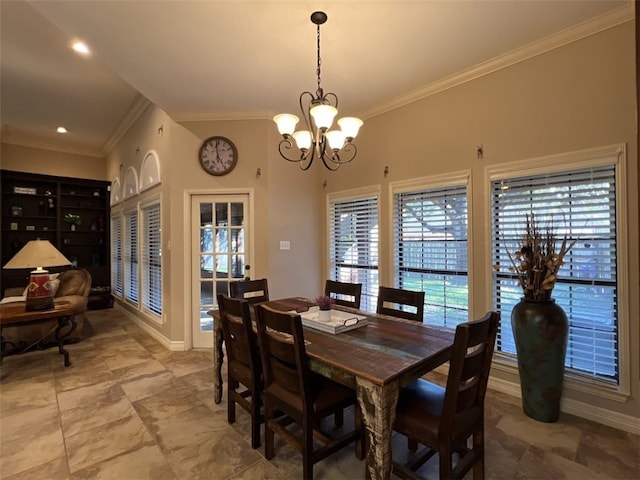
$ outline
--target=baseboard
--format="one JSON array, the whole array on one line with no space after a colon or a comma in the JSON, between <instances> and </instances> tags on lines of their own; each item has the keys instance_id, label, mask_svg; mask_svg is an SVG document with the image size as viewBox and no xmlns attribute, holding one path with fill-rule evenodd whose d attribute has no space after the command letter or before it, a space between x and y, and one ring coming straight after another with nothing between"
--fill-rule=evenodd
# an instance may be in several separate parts
<instances>
[{"instance_id":1,"label":"baseboard","mask_svg":"<svg viewBox=\"0 0 640 480\"><path fill-rule=\"evenodd\" d=\"M163 335L157 330L151 327L132 313L115 302L114 307L131 319L134 323L159 342L166 348L171 351L186 351L184 341L171 341Z\"/></svg>"},{"instance_id":2,"label":"baseboard","mask_svg":"<svg viewBox=\"0 0 640 480\"><path fill-rule=\"evenodd\" d=\"M561 411L573 415L602 424L637 435L640 434L640 418L622 414L606 409L570 399L564 398L561 401ZM510 395L519 399L521 398L521 392L519 384L492 377L489 380L488 388L503 393Z\"/></svg>"}]
</instances>

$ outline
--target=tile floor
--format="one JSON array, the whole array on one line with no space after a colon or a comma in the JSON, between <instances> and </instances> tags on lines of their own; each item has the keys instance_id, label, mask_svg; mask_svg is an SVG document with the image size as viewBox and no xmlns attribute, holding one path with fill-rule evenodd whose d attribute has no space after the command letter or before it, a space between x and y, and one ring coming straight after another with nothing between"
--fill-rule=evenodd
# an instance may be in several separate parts
<instances>
[{"instance_id":1,"label":"tile floor","mask_svg":"<svg viewBox=\"0 0 640 480\"><path fill-rule=\"evenodd\" d=\"M262 449L251 450L248 415L240 408L237 423L229 425L226 419L226 400L217 406L212 399L212 353L208 351L169 352L117 309L88 312L91 335L81 342L68 346L73 364L64 369L61 356L53 349L4 358L1 370L0 393L0 478L7 480L112 479L116 480L215 479L300 479L301 456L282 442L277 444L275 459L265 460ZM562 415L559 423L547 424L534 421L523 415L517 399L490 390L487 397L486 458L487 477L493 479L640 479L639 437L569 415ZM348 447L315 466L315 479L320 480L364 479L364 463L356 459L352 448ZM438 475L433 458L424 469ZM399 452L405 444L402 437L393 439Z\"/></svg>"}]
</instances>

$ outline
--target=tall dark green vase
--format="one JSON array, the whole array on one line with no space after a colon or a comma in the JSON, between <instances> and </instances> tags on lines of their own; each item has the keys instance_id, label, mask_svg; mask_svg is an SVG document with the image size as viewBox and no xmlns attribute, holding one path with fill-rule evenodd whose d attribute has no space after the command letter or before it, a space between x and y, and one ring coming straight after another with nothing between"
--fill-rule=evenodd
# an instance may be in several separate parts
<instances>
[{"instance_id":1,"label":"tall dark green vase","mask_svg":"<svg viewBox=\"0 0 640 480\"><path fill-rule=\"evenodd\" d=\"M564 311L553 299L540 301L523 299L514 308L511 315L511 322L516 346L522 396L523 409L526 415L534 419L545 422L555 422L559 418L568 332L568 320Z\"/></svg>"}]
</instances>

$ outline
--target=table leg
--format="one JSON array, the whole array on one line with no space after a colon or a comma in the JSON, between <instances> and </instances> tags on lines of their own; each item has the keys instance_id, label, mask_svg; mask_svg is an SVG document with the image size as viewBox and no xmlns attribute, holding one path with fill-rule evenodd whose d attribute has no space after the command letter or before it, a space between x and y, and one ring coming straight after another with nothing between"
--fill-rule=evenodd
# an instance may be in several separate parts
<instances>
[{"instance_id":1,"label":"table leg","mask_svg":"<svg viewBox=\"0 0 640 480\"><path fill-rule=\"evenodd\" d=\"M357 391L357 396L361 409L367 432L366 479L389 479L391 475L392 465L391 439L395 417L395 410L399 392L399 383L395 382L383 386L374 384L364 379L356 377Z\"/></svg>"},{"instance_id":2,"label":"table leg","mask_svg":"<svg viewBox=\"0 0 640 480\"><path fill-rule=\"evenodd\" d=\"M223 338L221 329L214 325L213 334L214 332L214 347L213 351L214 367L214 402L217 404L221 403L223 390L223 381L221 372L224 354L223 351Z\"/></svg>"},{"instance_id":3,"label":"table leg","mask_svg":"<svg viewBox=\"0 0 640 480\"><path fill-rule=\"evenodd\" d=\"M70 364L69 353L65 350L64 345L64 341L75 329L77 325L77 322L74 316L63 316L58 318L58 325L55 331L55 338L57 342L59 351L64 357L64 364L67 368ZM66 325L71 325L71 327L65 334L61 335L62 330Z\"/></svg>"}]
</instances>

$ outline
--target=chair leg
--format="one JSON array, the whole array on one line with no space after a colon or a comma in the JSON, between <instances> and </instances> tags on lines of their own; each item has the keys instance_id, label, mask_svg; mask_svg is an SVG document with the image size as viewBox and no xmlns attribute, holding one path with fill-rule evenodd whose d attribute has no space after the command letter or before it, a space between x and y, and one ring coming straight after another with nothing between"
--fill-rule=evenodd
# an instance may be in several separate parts
<instances>
[{"instance_id":1,"label":"chair leg","mask_svg":"<svg viewBox=\"0 0 640 480\"><path fill-rule=\"evenodd\" d=\"M252 439L251 443L253 448L255 449L259 447L261 443L260 432L260 404L259 393L253 389L251 397L251 423Z\"/></svg>"},{"instance_id":2,"label":"chair leg","mask_svg":"<svg viewBox=\"0 0 640 480\"><path fill-rule=\"evenodd\" d=\"M482 428L478 432L474 433L473 438L473 449L477 459L473 466L473 480L484 480L485 476L484 453L484 432Z\"/></svg>"},{"instance_id":3,"label":"chair leg","mask_svg":"<svg viewBox=\"0 0 640 480\"><path fill-rule=\"evenodd\" d=\"M418 442L410 438L407 438L407 447L410 452L416 452L418 447Z\"/></svg>"},{"instance_id":4,"label":"chair leg","mask_svg":"<svg viewBox=\"0 0 640 480\"><path fill-rule=\"evenodd\" d=\"M270 427L269 422L274 418L274 412L266 400L264 405L265 425L265 433L264 437L265 451L265 457L268 461L274 457L274 431Z\"/></svg>"},{"instance_id":5,"label":"chair leg","mask_svg":"<svg viewBox=\"0 0 640 480\"><path fill-rule=\"evenodd\" d=\"M313 425L304 420L303 423L303 448L302 452L303 458L303 480L313 480L313 468L314 464L313 457Z\"/></svg>"},{"instance_id":6,"label":"chair leg","mask_svg":"<svg viewBox=\"0 0 640 480\"><path fill-rule=\"evenodd\" d=\"M452 466L452 451L449 446L442 446L438 449L439 459L439 468L440 470L439 474L441 479L451 479L453 467Z\"/></svg>"},{"instance_id":7,"label":"chair leg","mask_svg":"<svg viewBox=\"0 0 640 480\"><path fill-rule=\"evenodd\" d=\"M228 376L227 400L228 406L227 410L228 412L228 423L231 424L235 422L236 418L236 405L235 401L233 397L238 386L238 382L230 376Z\"/></svg>"},{"instance_id":8,"label":"chair leg","mask_svg":"<svg viewBox=\"0 0 640 480\"><path fill-rule=\"evenodd\" d=\"M366 430L365 425L362 418L362 413L359 404L356 402L354 409L354 424L355 430L360 433L356 439L355 448L356 459L357 457L360 461L364 459L366 454L366 444L367 434Z\"/></svg>"}]
</instances>

